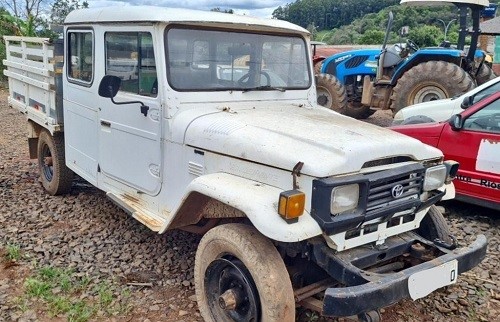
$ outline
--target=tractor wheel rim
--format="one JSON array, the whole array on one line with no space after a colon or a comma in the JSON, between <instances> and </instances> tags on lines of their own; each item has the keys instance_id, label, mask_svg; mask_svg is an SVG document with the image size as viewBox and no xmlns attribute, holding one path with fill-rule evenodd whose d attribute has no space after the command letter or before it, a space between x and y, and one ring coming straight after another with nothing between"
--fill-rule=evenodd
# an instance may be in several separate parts
<instances>
[{"instance_id":1,"label":"tractor wheel rim","mask_svg":"<svg viewBox=\"0 0 500 322\"><path fill-rule=\"evenodd\" d=\"M241 261L233 257L219 258L210 263L205 273L205 296L207 297L212 317L217 321L258 321L260 318L260 304L256 287L250 274Z\"/></svg>"},{"instance_id":2,"label":"tractor wheel rim","mask_svg":"<svg viewBox=\"0 0 500 322\"><path fill-rule=\"evenodd\" d=\"M425 86L421 88L415 93L412 104L413 104L432 101L447 98L447 96L444 90L436 86L430 85L429 86Z\"/></svg>"},{"instance_id":3,"label":"tractor wheel rim","mask_svg":"<svg viewBox=\"0 0 500 322\"><path fill-rule=\"evenodd\" d=\"M322 106L326 107L330 107L328 106L331 101L332 101L331 96L329 92L321 88L317 88L317 103Z\"/></svg>"}]
</instances>

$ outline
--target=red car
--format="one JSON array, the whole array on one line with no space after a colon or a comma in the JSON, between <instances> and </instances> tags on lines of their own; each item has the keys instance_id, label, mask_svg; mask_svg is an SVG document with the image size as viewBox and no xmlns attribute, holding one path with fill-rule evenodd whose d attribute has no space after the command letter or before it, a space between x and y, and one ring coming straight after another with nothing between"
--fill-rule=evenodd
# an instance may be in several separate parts
<instances>
[{"instance_id":1,"label":"red car","mask_svg":"<svg viewBox=\"0 0 500 322\"><path fill-rule=\"evenodd\" d=\"M425 143L438 148L443 152L445 159L458 161L460 165L458 173L454 183L456 191L456 199L475 204L495 209L500 211L500 92L497 92L473 105L462 112L451 117L448 122L420 124L414 125L396 126L390 128L396 131L418 139Z\"/></svg>"}]
</instances>

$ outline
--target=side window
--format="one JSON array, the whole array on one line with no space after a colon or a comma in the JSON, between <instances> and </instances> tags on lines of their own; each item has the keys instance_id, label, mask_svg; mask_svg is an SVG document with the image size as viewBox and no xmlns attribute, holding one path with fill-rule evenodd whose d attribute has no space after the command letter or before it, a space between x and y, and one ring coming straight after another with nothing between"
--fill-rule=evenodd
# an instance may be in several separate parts
<instances>
[{"instance_id":1,"label":"side window","mask_svg":"<svg viewBox=\"0 0 500 322\"><path fill-rule=\"evenodd\" d=\"M94 64L93 53L93 34L89 31L70 31L68 34L68 42L67 46L68 50L68 57L70 57L70 61L68 61L68 78L71 80L88 84L92 83L93 77Z\"/></svg>"},{"instance_id":2,"label":"side window","mask_svg":"<svg viewBox=\"0 0 500 322\"><path fill-rule=\"evenodd\" d=\"M498 99L483 108L470 116L464 121L464 128L482 132L500 133L500 99Z\"/></svg>"},{"instance_id":3,"label":"side window","mask_svg":"<svg viewBox=\"0 0 500 322\"><path fill-rule=\"evenodd\" d=\"M122 91L145 96L151 96L156 97L158 90L156 68L153 46L152 34L143 32L107 32L105 36L106 60L106 75L113 75L119 77L122 81L120 90Z\"/></svg>"}]
</instances>

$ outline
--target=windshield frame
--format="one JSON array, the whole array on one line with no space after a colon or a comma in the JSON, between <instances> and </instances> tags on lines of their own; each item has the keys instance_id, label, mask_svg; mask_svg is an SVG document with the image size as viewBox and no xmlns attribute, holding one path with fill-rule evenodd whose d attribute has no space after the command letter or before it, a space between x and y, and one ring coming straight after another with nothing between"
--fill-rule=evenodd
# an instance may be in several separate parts
<instances>
[{"instance_id":1,"label":"windshield frame","mask_svg":"<svg viewBox=\"0 0 500 322\"><path fill-rule=\"evenodd\" d=\"M168 84L173 89L178 92L218 92L235 91L245 93L249 91L277 91L281 92L291 90L295 91L300 90L307 90L312 86L313 78L311 71L311 58L308 43L304 35L299 33L295 33L250 30L245 30L234 28L224 28L178 24L167 25L164 31L164 45L166 68L165 70ZM300 40L303 47L305 63L304 66L305 70L300 72L305 72L304 77L307 76L308 80L304 85L298 86L287 86L288 84L281 85L262 86L258 85L245 87L241 86L231 86L218 88L216 87L183 88L175 85L172 81L171 64L169 54L169 42L168 37L171 30L192 30L222 32L226 32L234 34L248 34L258 36L267 36L287 38L292 38Z\"/></svg>"}]
</instances>

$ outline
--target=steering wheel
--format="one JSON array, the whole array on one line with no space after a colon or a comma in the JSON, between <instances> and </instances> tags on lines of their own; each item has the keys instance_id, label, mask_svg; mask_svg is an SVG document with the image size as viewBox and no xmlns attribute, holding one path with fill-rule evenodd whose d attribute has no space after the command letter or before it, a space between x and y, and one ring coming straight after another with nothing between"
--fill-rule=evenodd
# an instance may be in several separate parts
<instances>
[{"instance_id":1,"label":"steering wheel","mask_svg":"<svg viewBox=\"0 0 500 322\"><path fill-rule=\"evenodd\" d=\"M238 85L243 86L248 85L248 82L250 78L254 73L255 72L248 72L248 73L244 75L237 81ZM268 73L264 71L260 71L259 74L263 75L266 79L267 84L266 85L266 86L270 86L271 84L271 79ZM260 85L260 78L259 80L259 87Z\"/></svg>"},{"instance_id":2,"label":"steering wheel","mask_svg":"<svg viewBox=\"0 0 500 322\"><path fill-rule=\"evenodd\" d=\"M414 42L410 39L407 39L406 42L409 48L413 50L413 51L417 51L419 50L419 46Z\"/></svg>"}]
</instances>

